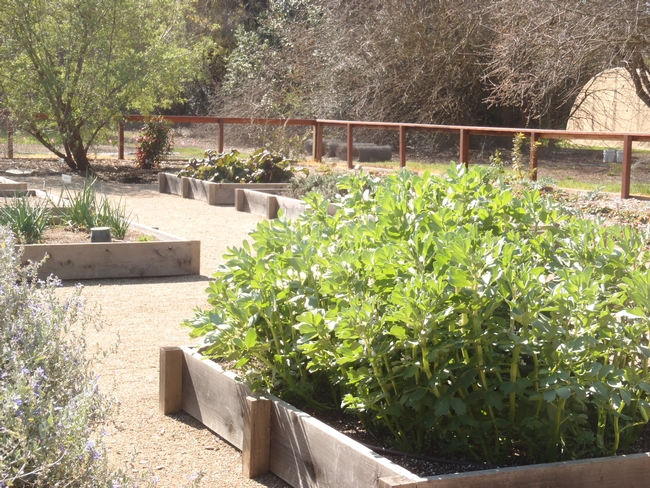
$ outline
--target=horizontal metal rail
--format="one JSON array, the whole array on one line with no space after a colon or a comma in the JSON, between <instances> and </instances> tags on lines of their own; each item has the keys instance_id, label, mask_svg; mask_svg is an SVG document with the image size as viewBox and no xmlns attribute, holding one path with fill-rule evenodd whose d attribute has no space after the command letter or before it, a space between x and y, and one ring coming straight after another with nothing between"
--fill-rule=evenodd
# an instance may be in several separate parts
<instances>
[{"instance_id":1,"label":"horizontal metal rail","mask_svg":"<svg viewBox=\"0 0 650 488\"><path fill-rule=\"evenodd\" d=\"M318 119L249 118L237 117L189 116L162 116L163 119L173 123L196 124L218 124L218 151L224 152L224 128L226 124L243 125L312 126L313 132L312 157L317 161L322 161L323 137L324 127L339 127L347 129L347 168L353 168L354 129L395 130L399 132L399 165L405 168L407 149L406 143L408 131L424 131L447 134L457 134L459 138L459 162L467 165L470 161L470 136L513 137L520 133L531 140L529 168L532 180L536 180L538 167L537 142L543 139L568 139L610 141L621 141L623 148L621 199L630 198L630 189L632 154L632 142L650 142L650 133L606 132L595 132L516 128L504 128L405 123L354 121ZM141 122L151 118L143 115L126 115L119 125L118 142L118 159L124 159L124 122ZM13 126L7 117L7 158L13 158ZM0 110L0 116L6 117L10 115L7 111Z\"/></svg>"}]
</instances>

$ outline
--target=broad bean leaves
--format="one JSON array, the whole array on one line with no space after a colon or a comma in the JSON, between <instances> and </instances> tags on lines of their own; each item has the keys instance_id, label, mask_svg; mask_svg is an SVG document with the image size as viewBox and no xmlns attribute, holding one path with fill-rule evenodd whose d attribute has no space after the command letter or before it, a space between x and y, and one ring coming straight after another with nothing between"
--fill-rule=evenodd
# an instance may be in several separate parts
<instances>
[{"instance_id":1,"label":"broad bean leaves","mask_svg":"<svg viewBox=\"0 0 650 488\"><path fill-rule=\"evenodd\" d=\"M433 444L483 461L502 462L515 450L532 461L549 461L613 453L631 443L648 420L650 383L648 376L648 314L650 310L650 278L645 234L629 228L609 227L577 217L537 191L505 186L481 169L451 166L446 176L417 176L405 171L381 181L361 175L344 177L338 184L348 193L332 202L340 208L334 217L327 214L328 202L316 193L305 197L310 211L292 223L284 219L261 223L252 235L253 244L230 250L208 290L210 309L187 321L194 337L201 337L206 355L234 360L243 377L254 386L324 408L343 408L357 413L373 432L389 431L399 448L420 452Z\"/></svg>"}]
</instances>

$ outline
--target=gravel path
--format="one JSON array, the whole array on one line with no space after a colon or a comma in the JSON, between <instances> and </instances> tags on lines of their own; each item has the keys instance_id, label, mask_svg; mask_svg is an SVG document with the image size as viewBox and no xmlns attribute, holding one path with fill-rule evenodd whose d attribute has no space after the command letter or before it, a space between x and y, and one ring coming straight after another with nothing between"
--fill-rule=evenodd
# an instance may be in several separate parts
<instances>
[{"instance_id":1,"label":"gravel path","mask_svg":"<svg viewBox=\"0 0 650 488\"><path fill-rule=\"evenodd\" d=\"M252 215L236 212L233 207L215 207L199 201L181 199L177 196L158 194L156 185L133 185L102 183L104 192L111 197L122 198L137 221L183 237L201 240L201 275L188 277L132 279L92 280L83 282L87 306L100 308L105 325L101 331L89 333L88 342L106 348L118 343L117 352L107 357L98 367L105 388L111 389L120 402L119 412L107 429L110 435L105 437L111 462L135 474L156 482L158 487L200 486L205 487L283 487L288 485L272 475L249 481L241 476L241 453L186 414L164 416L158 412L158 347L191 344L187 330L179 325L182 320L193 317L193 308L206 306L206 286L227 248L240 244L261 218ZM32 188L45 188L55 194L59 192L60 176L26 178ZM74 283L67 281L60 293L67 294Z\"/></svg>"}]
</instances>

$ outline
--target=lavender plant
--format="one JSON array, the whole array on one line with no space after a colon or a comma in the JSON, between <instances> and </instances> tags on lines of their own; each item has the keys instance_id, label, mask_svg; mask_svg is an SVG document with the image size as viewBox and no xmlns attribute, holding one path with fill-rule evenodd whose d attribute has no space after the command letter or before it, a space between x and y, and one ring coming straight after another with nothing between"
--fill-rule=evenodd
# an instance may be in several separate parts
<instances>
[{"instance_id":1,"label":"lavender plant","mask_svg":"<svg viewBox=\"0 0 650 488\"><path fill-rule=\"evenodd\" d=\"M36 279L36 265L21 269L19 252L15 248L13 235L5 227L0 227L0 487L55 486L111 487L132 485L122 473L114 472L108 467L102 442L101 428L111 410L111 401L98 387L98 378L92 371L92 360L88 358L83 329L95 320L85 311L79 294L80 288L65 302L60 302L56 295L57 279L51 278L44 282Z\"/></svg>"}]
</instances>

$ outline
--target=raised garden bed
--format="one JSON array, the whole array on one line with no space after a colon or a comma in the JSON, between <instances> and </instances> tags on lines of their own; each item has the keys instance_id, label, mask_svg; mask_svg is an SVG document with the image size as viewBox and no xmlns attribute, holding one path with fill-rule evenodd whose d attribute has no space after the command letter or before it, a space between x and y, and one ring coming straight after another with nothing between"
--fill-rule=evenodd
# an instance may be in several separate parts
<instances>
[{"instance_id":1,"label":"raised garden bed","mask_svg":"<svg viewBox=\"0 0 650 488\"><path fill-rule=\"evenodd\" d=\"M0 196L13 196L17 193L23 193L27 191L27 183L23 182L17 182L4 177L0 177Z\"/></svg>"},{"instance_id":2,"label":"raised garden bed","mask_svg":"<svg viewBox=\"0 0 650 488\"><path fill-rule=\"evenodd\" d=\"M34 244L24 245L23 263L45 260L39 269L38 276L44 278L52 274L61 279L79 280L84 279L154 277L198 274L200 270L200 241L184 239L137 223L131 223L130 227L144 234L155 236L159 240L143 242L118 242L54 244Z\"/></svg>"},{"instance_id":3,"label":"raised garden bed","mask_svg":"<svg viewBox=\"0 0 650 488\"><path fill-rule=\"evenodd\" d=\"M269 192L278 192L283 191L289 188L291 184L285 183L253 183L249 184L233 183L219 183L211 182L185 177L180 177L167 173L159 173L158 178L158 188L160 193L168 193L182 196L184 198L195 199L205 201L210 205L235 205L235 190L245 188L253 188Z\"/></svg>"},{"instance_id":4,"label":"raised garden bed","mask_svg":"<svg viewBox=\"0 0 650 488\"><path fill-rule=\"evenodd\" d=\"M305 211L306 203L300 200L270 193L264 190L252 190L239 188L235 192L235 207L237 211L252 213L257 215L261 215L269 219L277 218L278 214L278 210L282 209L286 218L292 219L297 217ZM328 214L333 215L337 212L337 207L330 204L328 208Z\"/></svg>"},{"instance_id":5,"label":"raised garden bed","mask_svg":"<svg viewBox=\"0 0 650 488\"><path fill-rule=\"evenodd\" d=\"M237 382L233 373L224 371L219 365L204 358L190 348L168 347L160 350L160 411L165 414L185 411L243 452L243 471L250 478L271 471L294 487L311 487L446 488L494 488L527 486L546 487L643 487L648 486L647 473L650 468L650 453L471 472L422 478L404 469L294 407L271 395L254 395L245 384Z\"/></svg>"},{"instance_id":6,"label":"raised garden bed","mask_svg":"<svg viewBox=\"0 0 650 488\"><path fill-rule=\"evenodd\" d=\"M160 348L160 411L165 414L185 411L243 452L243 467L245 476L254 477L271 471L294 487L325 487L330 486L361 487L378 486L379 479L397 477L417 481L418 477L319 421L272 395L256 396L243 384L236 381L233 373L224 371L218 364L206 360L189 348Z\"/></svg>"}]
</instances>

